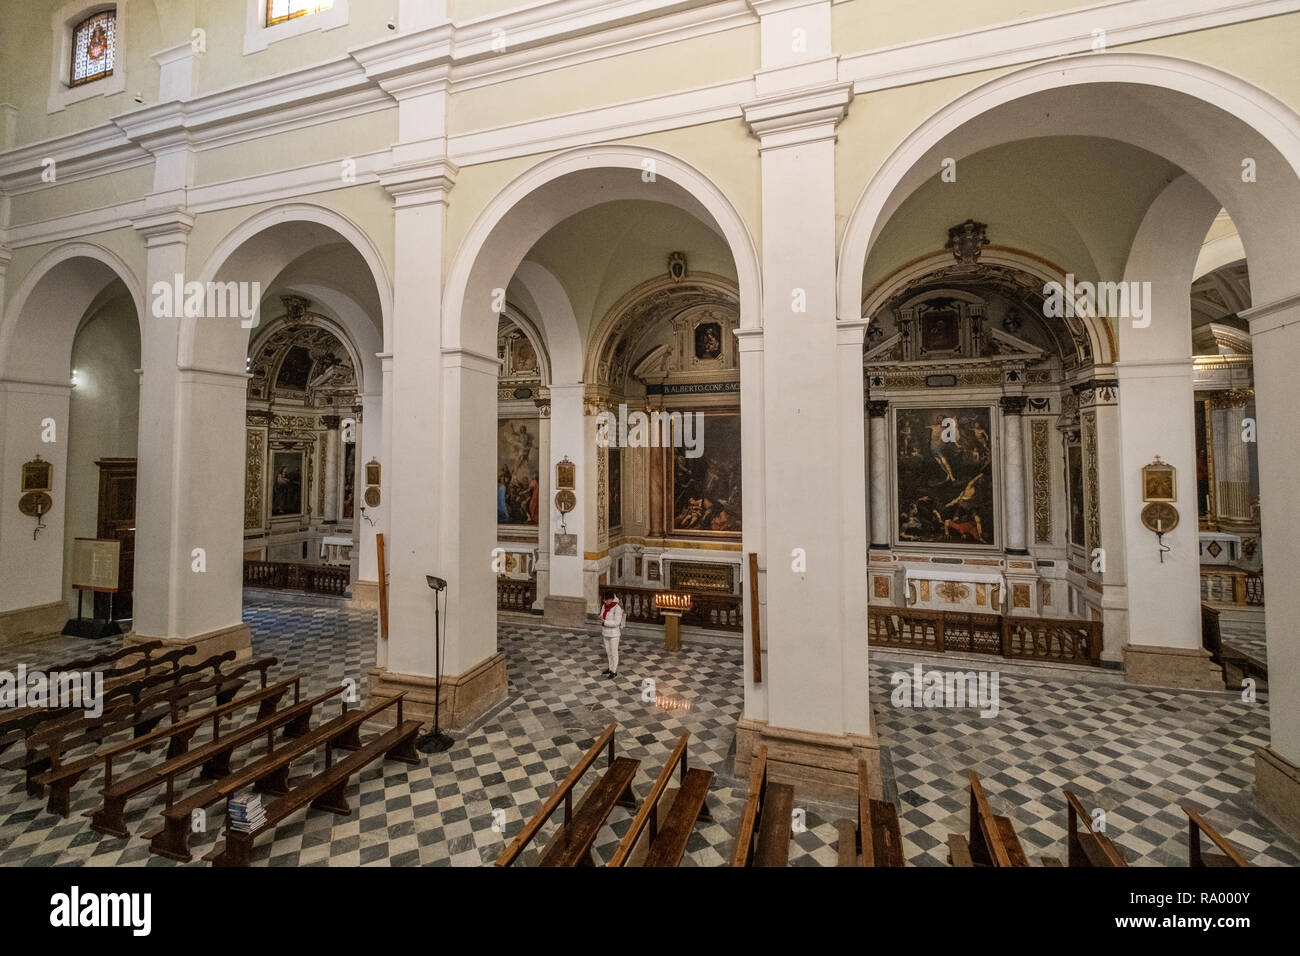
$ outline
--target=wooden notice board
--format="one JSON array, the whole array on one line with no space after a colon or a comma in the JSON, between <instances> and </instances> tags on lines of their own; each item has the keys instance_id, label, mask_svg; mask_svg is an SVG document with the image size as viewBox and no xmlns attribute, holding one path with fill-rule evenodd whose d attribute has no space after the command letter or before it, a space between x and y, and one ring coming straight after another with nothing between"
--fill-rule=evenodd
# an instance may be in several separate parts
<instances>
[{"instance_id":1,"label":"wooden notice board","mask_svg":"<svg viewBox=\"0 0 1300 956\"><path fill-rule=\"evenodd\" d=\"M380 632L382 638L387 639L388 635L388 596L386 562L385 542L383 533L377 533L376 538L377 544Z\"/></svg>"},{"instance_id":2,"label":"wooden notice board","mask_svg":"<svg viewBox=\"0 0 1300 956\"><path fill-rule=\"evenodd\" d=\"M759 591L758 570L758 554L749 552L748 559L749 582L751 613L751 634L754 683L762 683L762 677Z\"/></svg>"}]
</instances>

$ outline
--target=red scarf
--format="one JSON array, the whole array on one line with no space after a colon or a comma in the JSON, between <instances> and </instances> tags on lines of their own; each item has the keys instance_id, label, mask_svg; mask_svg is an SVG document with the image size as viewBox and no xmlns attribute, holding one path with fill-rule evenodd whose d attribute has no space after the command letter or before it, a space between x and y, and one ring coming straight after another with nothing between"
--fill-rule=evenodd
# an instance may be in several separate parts
<instances>
[{"instance_id":1,"label":"red scarf","mask_svg":"<svg viewBox=\"0 0 1300 956\"><path fill-rule=\"evenodd\" d=\"M607 600L605 603L600 616L602 622L604 622L607 614L616 604L617 602L613 600Z\"/></svg>"}]
</instances>

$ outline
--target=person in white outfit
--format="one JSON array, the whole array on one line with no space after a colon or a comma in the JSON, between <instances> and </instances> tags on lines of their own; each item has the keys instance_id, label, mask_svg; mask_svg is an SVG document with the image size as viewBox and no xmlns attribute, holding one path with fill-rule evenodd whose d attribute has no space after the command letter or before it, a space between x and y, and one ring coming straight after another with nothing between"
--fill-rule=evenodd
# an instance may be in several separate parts
<instances>
[{"instance_id":1,"label":"person in white outfit","mask_svg":"<svg viewBox=\"0 0 1300 956\"><path fill-rule=\"evenodd\" d=\"M600 616L603 640L607 657L608 666L601 676L613 678L617 675L618 661L618 646L624 622L624 610L616 595L608 598L604 601Z\"/></svg>"}]
</instances>

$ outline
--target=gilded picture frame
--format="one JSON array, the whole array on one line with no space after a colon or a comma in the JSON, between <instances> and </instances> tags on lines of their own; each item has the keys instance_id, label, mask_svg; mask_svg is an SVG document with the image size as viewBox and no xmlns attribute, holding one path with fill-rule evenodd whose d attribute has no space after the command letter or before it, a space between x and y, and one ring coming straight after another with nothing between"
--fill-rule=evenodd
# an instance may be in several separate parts
<instances>
[{"instance_id":1,"label":"gilded picture frame","mask_svg":"<svg viewBox=\"0 0 1300 956\"><path fill-rule=\"evenodd\" d=\"M1157 457L1153 462L1142 468L1143 502L1164 502L1171 503L1177 500L1176 481L1176 469L1171 465L1162 461Z\"/></svg>"}]
</instances>

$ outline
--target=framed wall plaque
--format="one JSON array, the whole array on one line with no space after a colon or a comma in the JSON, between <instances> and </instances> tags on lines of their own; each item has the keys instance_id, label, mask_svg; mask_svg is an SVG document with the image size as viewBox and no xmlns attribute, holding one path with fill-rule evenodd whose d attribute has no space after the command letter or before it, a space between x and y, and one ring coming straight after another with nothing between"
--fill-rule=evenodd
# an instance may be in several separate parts
<instances>
[{"instance_id":1,"label":"framed wall plaque","mask_svg":"<svg viewBox=\"0 0 1300 956\"><path fill-rule=\"evenodd\" d=\"M557 489L566 490L573 490L576 486L576 477L575 464L566 457L556 465L556 485Z\"/></svg>"},{"instance_id":2,"label":"framed wall plaque","mask_svg":"<svg viewBox=\"0 0 1300 956\"><path fill-rule=\"evenodd\" d=\"M1165 463L1157 456L1152 463L1143 467L1142 478L1143 500L1147 502L1172 502L1177 499L1176 488L1176 469L1172 465Z\"/></svg>"},{"instance_id":3,"label":"framed wall plaque","mask_svg":"<svg viewBox=\"0 0 1300 956\"><path fill-rule=\"evenodd\" d=\"M26 494L32 492L52 492L52 463L42 460L38 455L36 458L23 464L22 472L21 493Z\"/></svg>"},{"instance_id":4,"label":"framed wall plaque","mask_svg":"<svg viewBox=\"0 0 1300 956\"><path fill-rule=\"evenodd\" d=\"M377 460L373 459L365 465L365 484L369 486L377 486L381 484L381 465Z\"/></svg>"}]
</instances>

